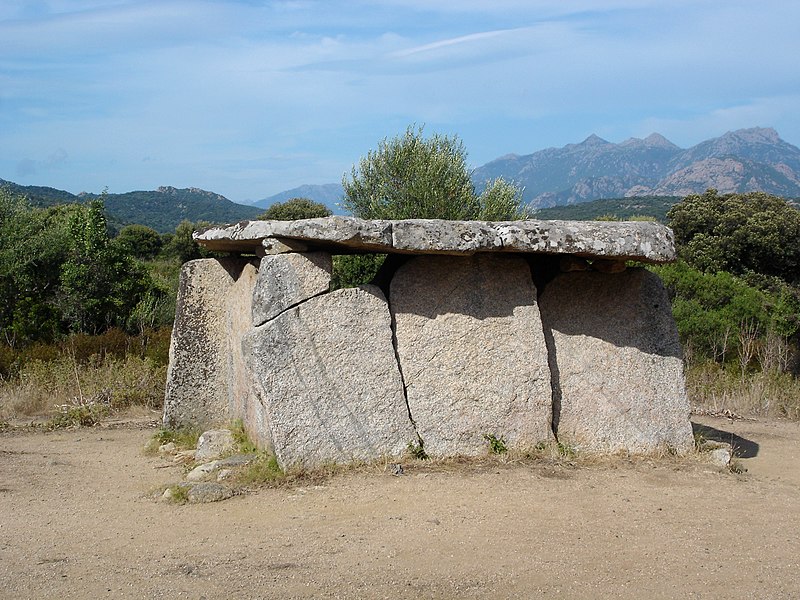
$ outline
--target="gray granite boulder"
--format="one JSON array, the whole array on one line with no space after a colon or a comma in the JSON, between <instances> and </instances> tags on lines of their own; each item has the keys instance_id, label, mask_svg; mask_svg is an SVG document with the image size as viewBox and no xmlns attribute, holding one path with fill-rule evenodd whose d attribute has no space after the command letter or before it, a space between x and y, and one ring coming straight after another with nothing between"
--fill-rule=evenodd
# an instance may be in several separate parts
<instances>
[{"instance_id":1,"label":"gray granite boulder","mask_svg":"<svg viewBox=\"0 0 800 600\"><path fill-rule=\"evenodd\" d=\"M553 367L554 403L554 420L559 441L590 451L625 451L638 453L672 449L681 452L689 451L693 446L680 346L668 296L659 278L641 267L615 274L577 272L561 274L546 286L540 298L542 320L550 348Z\"/></svg>"},{"instance_id":2,"label":"gray granite boulder","mask_svg":"<svg viewBox=\"0 0 800 600\"><path fill-rule=\"evenodd\" d=\"M258 326L273 318L288 308L317 295L328 291L330 286L332 267L331 255L326 252L313 252L309 253L287 253L265 256L261 261L253 296L252 315L253 325Z\"/></svg>"},{"instance_id":3,"label":"gray granite boulder","mask_svg":"<svg viewBox=\"0 0 800 600\"><path fill-rule=\"evenodd\" d=\"M408 416L401 379L393 349L390 316L386 301L379 288L371 286L353 289L343 289L312 298L283 312L245 337L245 350L253 365L260 397L270 425L275 455L283 468L295 465L314 466L329 462L348 462L401 455L416 436Z\"/></svg>"},{"instance_id":4,"label":"gray granite boulder","mask_svg":"<svg viewBox=\"0 0 800 600\"><path fill-rule=\"evenodd\" d=\"M240 344L241 336L252 327L250 315L253 289L257 272L255 259L231 258L194 260L185 263L181 269L176 314L171 340L163 419L166 427L219 425L237 417L251 391Z\"/></svg>"},{"instance_id":5,"label":"gray granite boulder","mask_svg":"<svg viewBox=\"0 0 800 600\"><path fill-rule=\"evenodd\" d=\"M526 448L551 439L551 389L546 347L536 300L536 292L527 261L511 256L476 255L472 257L427 256L414 258L399 269L391 282L390 304L395 324L397 352L404 380L410 413L427 453L432 456L476 455L487 452L486 434L504 439L508 448Z\"/></svg>"},{"instance_id":6,"label":"gray granite boulder","mask_svg":"<svg viewBox=\"0 0 800 600\"><path fill-rule=\"evenodd\" d=\"M199 437L196 447L195 456L195 460L200 461L205 461L217 459L225 454L233 452L236 446L231 430L227 429L215 429L203 432Z\"/></svg>"}]
</instances>

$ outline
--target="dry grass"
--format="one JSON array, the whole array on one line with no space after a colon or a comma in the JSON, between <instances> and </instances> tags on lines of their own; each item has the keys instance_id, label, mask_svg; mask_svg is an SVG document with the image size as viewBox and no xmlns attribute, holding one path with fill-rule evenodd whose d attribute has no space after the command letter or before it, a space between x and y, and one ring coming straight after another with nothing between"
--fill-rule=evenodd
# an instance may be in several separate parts
<instances>
[{"instance_id":1,"label":"dry grass","mask_svg":"<svg viewBox=\"0 0 800 600\"><path fill-rule=\"evenodd\" d=\"M102 404L112 411L136 405L156 409L162 404L166 377L166 366L156 366L151 359L132 356L122 358L94 356L85 363L79 363L66 356L48 361L35 360L26 364L16 377L0 382L0 421L40 416L50 416L65 413L63 407L82 407Z\"/></svg>"},{"instance_id":2,"label":"dry grass","mask_svg":"<svg viewBox=\"0 0 800 600\"><path fill-rule=\"evenodd\" d=\"M734 414L785 418L800 420L800 381L789 374L775 370L742 374L723 368L718 364L709 362L687 369L687 390L691 403L695 407L714 412L721 412L729 411Z\"/></svg>"}]
</instances>

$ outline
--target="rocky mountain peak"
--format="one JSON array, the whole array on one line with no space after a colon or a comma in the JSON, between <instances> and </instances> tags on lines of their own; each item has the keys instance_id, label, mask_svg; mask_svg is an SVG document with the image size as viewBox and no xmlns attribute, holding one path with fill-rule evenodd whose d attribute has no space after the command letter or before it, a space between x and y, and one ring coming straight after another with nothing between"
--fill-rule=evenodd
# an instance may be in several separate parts
<instances>
[{"instance_id":1,"label":"rocky mountain peak","mask_svg":"<svg viewBox=\"0 0 800 600\"><path fill-rule=\"evenodd\" d=\"M677 149L678 147L666 138L660 134L654 132L647 136L643 141L646 145L652 147L675 148Z\"/></svg>"},{"instance_id":2,"label":"rocky mountain peak","mask_svg":"<svg viewBox=\"0 0 800 600\"><path fill-rule=\"evenodd\" d=\"M537 207L579 203L598 199L636 195L657 195L674 196L702 192L712 186L722 193L760 191L787 197L800 197L800 149L782 140L774 129L755 127L730 132L704 141L688 149L680 148L658 133L652 133L643 139L631 138L621 143L611 143L593 134L578 144L569 144L561 148L552 148L511 160L500 158L474 170L475 181L488 181L500 175L524 187L523 198Z\"/></svg>"},{"instance_id":3,"label":"rocky mountain peak","mask_svg":"<svg viewBox=\"0 0 800 600\"><path fill-rule=\"evenodd\" d=\"M660 134L656 133L652 133L643 139L632 137L618 145L621 147L636 148L651 148L678 149L680 148Z\"/></svg>"},{"instance_id":4,"label":"rocky mountain peak","mask_svg":"<svg viewBox=\"0 0 800 600\"><path fill-rule=\"evenodd\" d=\"M608 145L611 143L607 141L594 134L592 134L584 140L580 145L587 146L595 146Z\"/></svg>"},{"instance_id":5,"label":"rocky mountain peak","mask_svg":"<svg viewBox=\"0 0 800 600\"><path fill-rule=\"evenodd\" d=\"M727 140L734 139L748 143L756 143L777 144L782 142L777 131L773 128L769 127L768 128L754 127L755 128L742 129L728 132L719 138L722 140Z\"/></svg>"}]
</instances>

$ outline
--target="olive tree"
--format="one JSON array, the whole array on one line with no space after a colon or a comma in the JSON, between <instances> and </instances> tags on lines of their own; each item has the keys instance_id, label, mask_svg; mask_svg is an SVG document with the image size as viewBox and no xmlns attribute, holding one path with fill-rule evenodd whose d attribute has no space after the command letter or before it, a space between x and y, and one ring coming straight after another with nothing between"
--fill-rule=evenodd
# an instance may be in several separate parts
<instances>
[{"instance_id":1,"label":"olive tree","mask_svg":"<svg viewBox=\"0 0 800 600\"><path fill-rule=\"evenodd\" d=\"M436 134L425 139L422 127L409 126L403 135L381 141L376 150L371 150L343 178L345 197L343 203L355 216L368 219L402 219L419 218L457 220L510 220L524 217L521 191L512 184L500 179L488 183L482 194L477 194L467 164L467 154L462 141L458 137Z\"/></svg>"}]
</instances>

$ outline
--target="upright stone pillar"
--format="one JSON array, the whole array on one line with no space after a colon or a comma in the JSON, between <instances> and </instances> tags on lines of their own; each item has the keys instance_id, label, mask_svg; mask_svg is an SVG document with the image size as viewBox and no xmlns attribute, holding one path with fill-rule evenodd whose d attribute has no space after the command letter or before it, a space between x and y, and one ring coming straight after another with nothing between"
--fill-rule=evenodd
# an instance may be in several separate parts
<instances>
[{"instance_id":1,"label":"upright stone pillar","mask_svg":"<svg viewBox=\"0 0 800 600\"><path fill-rule=\"evenodd\" d=\"M689 451L693 443L680 346L668 296L659 278L651 272L641 268L633 268L620 273L577 272L561 274L546 286L539 301L545 333L550 347L554 393L554 421L559 441L574 445L579 449L606 452L625 451L638 453L662 450Z\"/></svg>"},{"instance_id":2,"label":"upright stone pillar","mask_svg":"<svg viewBox=\"0 0 800 600\"><path fill-rule=\"evenodd\" d=\"M181 270L175 320L171 340L163 419L167 427L196 426L206 427L218 425L235 418L245 418L252 388L245 360L241 351L241 340L244 334L252 328L251 311L252 294L257 272L257 261L243 258L195 259L184 264Z\"/></svg>"},{"instance_id":3,"label":"upright stone pillar","mask_svg":"<svg viewBox=\"0 0 800 600\"><path fill-rule=\"evenodd\" d=\"M275 454L282 468L296 465L315 466L329 462L343 463L401 456L416 436L408 416L400 375L394 353L389 311L383 293L374 285L343 289L313 297L287 310L255 329L245 339L245 351L255 374L255 384L269 422Z\"/></svg>"},{"instance_id":4,"label":"upright stone pillar","mask_svg":"<svg viewBox=\"0 0 800 600\"><path fill-rule=\"evenodd\" d=\"M551 390L546 348L530 269L523 257L476 254L472 256L423 256L414 258L400 268L391 282L390 304L395 324L396 345L411 415L428 454L432 456L476 455L485 453L488 445L485 435L504 439L508 448L526 448L551 439Z\"/></svg>"}]
</instances>

